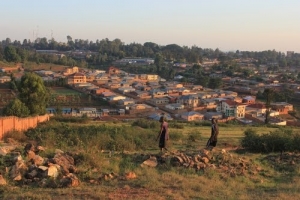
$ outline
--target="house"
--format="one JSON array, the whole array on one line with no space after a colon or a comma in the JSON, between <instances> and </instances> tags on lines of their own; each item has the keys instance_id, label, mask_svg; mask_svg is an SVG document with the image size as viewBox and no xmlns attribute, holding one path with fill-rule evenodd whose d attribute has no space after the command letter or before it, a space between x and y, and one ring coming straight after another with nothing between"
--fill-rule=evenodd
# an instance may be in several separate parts
<instances>
[{"instance_id":1,"label":"house","mask_svg":"<svg viewBox=\"0 0 300 200\"><path fill-rule=\"evenodd\" d=\"M204 120L204 115L200 113L193 111L189 111L191 112L186 112L181 114L181 119L188 121L197 121Z\"/></svg>"},{"instance_id":2,"label":"house","mask_svg":"<svg viewBox=\"0 0 300 200\"><path fill-rule=\"evenodd\" d=\"M105 88L96 88L91 90L91 94L94 94L99 95L105 92L107 92L111 91Z\"/></svg>"},{"instance_id":3,"label":"house","mask_svg":"<svg viewBox=\"0 0 300 200\"><path fill-rule=\"evenodd\" d=\"M246 96L242 98L242 103L249 104L254 104L256 100L256 97L254 96Z\"/></svg>"},{"instance_id":4,"label":"house","mask_svg":"<svg viewBox=\"0 0 300 200\"><path fill-rule=\"evenodd\" d=\"M78 83L86 83L86 76L84 74L80 73L75 73L73 74L68 76L67 81L68 84L71 85Z\"/></svg>"},{"instance_id":5,"label":"house","mask_svg":"<svg viewBox=\"0 0 300 200\"><path fill-rule=\"evenodd\" d=\"M96 114L97 113L97 109L95 108L91 108L86 107L82 108L78 108L80 109L78 110L80 114Z\"/></svg>"},{"instance_id":6,"label":"house","mask_svg":"<svg viewBox=\"0 0 300 200\"><path fill-rule=\"evenodd\" d=\"M149 99L149 102L155 105L169 104L167 103L169 103L169 99L167 98L151 98L153 99Z\"/></svg>"},{"instance_id":7,"label":"house","mask_svg":"<svg viewBox=\"0 0 300 200\"><path fill-rule=\"evenodd\" d=\"M276 103L271 103L271 109L275 111L279 112L279 114L288 114L289 111L293 111L293 105L291 104L289 104L285 102L274 102Z\"/></svg>"},{"instance_id":8,"label":"house","mask_svg":"<svg viewBox=\"0 0 300 200\"><path fill-rule=\"evenodd\" d=\"M158 75L154 74L147 74L147 80L149 81L153 81L158 80Z\"/></svg>"},{"instance_id":9,"label":"house","mask_svg":"<svg viewBox=\"0 0 300 200\"><path fill-rule=\"evenodd\" d=\"M119 91L123 93L124 95L126 93L135 91L135 88L134 88L130 86L131 87L119 87L118 90Z\"/></svg>"},{"instance_id":10,"label":"house","mask_svg":"<svg viewBox=\"0 0 300 200\"><path fill-rule=\"evenodd\" d=\"M164 107L171 110L180 110L184 109L184 105L183 105L179 103L176 103L172 104L168 104Z\"/></svg>"},{"instance_id":11,"label":"house","mask_svg":"<svg viewBox=\"0 0 300 200\"><path fill-rule=\"evenodd\" d=\"M250 113L255 113L255 116L261 116L265 114L266 112L266 106L264 104L258 103L254 103L256 104L251 104L246 106L246 112L248 113L252 112Z\"/></svg>"},{"instance_id":12,"label":"house","mask_svg":"<svg viewBox=\"0 0 300 200\"><path fill-rule=\"evenodd\" d=\"M74 74L79 72L79 68L75 66L73 67L66 68L64 72L63 71L63 75L67 76L73 74Z\"/></svg>"},{"instance_id":13,"label":"house","mask_svg":"<svg viewBox=\"0 0 300 200\"><path fill-rule=\"evenodd\" d=\"M228 117L245 118L245 109L246 105L244 104L238 103L234 101L230 100L226 100L224 101L223 101L217 106L221 106L221 108L217 108L224 114L224 116Z\"/></svg>"},{"instance_id":14,"label":"house","mask_svg":"<svg viewBox=\"0 0 300 200\"><path fill-rule=\"evenodd\" d=\"M178 97L178 98L176 102L182 104L187 107L197 107L199 103L199 100L197 95L185 95Z\"/></svg>"},{"instance_id":15,"label":"house","mask_svg":"<svg viewBox=\"0 0 300 200\"><path fill-rule=\"evenodd\" d=\"M110 101L117 101L126 99L126 97L125 96L117 95L113 95L115 96L110 96L106 98Z\"/></svg>"},{"instance_id":16,"label":"house","mask_svg":"<svg viewBox=\"0 0 300 200\"><path fill-rule=\"evenodd\" d=\"M135 102L133 99L122 99L118 101L118 104L124 106L132 105L136 103Z\"/></svg>"},{"instance_id":17,"label":"house","mask_svg":"<svg viewBox=\"0 0 300 200\"><path fill-rule=\"evenodd\" d=\"M10 82L11 80L12 79L8 76L3 76L1 77L0 78L0 83Z\"/></svg>"},{"instance_id":18,"label":"house","mask_svg":"<svg viewBox=\"0 0 300 200\"><path fill-rule=\"evenodd\" d=\"M156 113L149 115L148 118L156 121L160 121L159 120L162 115L162 113ZM173 119L169 114L165 113L164 115L168 121L173 120Z\"/></svg>"},{"instance_id":19,"label":"house","mask_svg":"<svg viewBox=\"0 0 300 200\"><path fill-rule=\"evenodd\" d=\"M223 114L219 112L206 112L204 115L204 119L207 120L211 120L212 118L221 119L223 118Z\"/></svg>"}]
</instances>

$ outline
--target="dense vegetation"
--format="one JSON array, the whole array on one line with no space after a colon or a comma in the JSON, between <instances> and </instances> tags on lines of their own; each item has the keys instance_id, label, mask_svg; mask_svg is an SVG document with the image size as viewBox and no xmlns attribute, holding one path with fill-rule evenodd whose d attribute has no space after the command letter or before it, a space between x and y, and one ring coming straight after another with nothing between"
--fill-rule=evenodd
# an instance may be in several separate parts
<instances>
[{"instance_id":1,"label":"dense vegetation","mask_svg":"<svg viewBox=\"0 0 300 200\"><path fill-rule=\"evenodd\" d=\"M119 39L115 39L111 41L108 39L96 40L96 42L87 40L77 39L73 40L71 36L67 36L67 43L59 43L53 38L49 40L46 37L38 38L34 41L24 39L22 43L19 41L12 41L8 38L0 43L0 60L4 59L9 62L23 62L30 61L52 63L67 65L71 66L75 64L79 65L104 64L111 61L125 57L147 57L154 58L159 54L163 56L164 60L169 61L193 63L201 63L205 59L217 59L224 63L232 62L231 61L236 58L252 58L257 60L257 64L266 64L270 62L277 62L279 67L294 66L300 65L300 54L295 54L291 57L286 57L283 52L277 52L274 50L269 50L260 52L240 51L227 53L223 52L218 49L212 50L214 49L203 48L196 46L189 47L185 46L180 46L176 44L171 44L163 46L152 42L147 42L143 44L135 43L125 44ZM66 52L76 50L88 50L94 52L96 52L89 57L84 58L84 62L65 57L60 58L54 54L50 55L37 54L34 50L56 50Z\"/></svg>"}]
</instances>

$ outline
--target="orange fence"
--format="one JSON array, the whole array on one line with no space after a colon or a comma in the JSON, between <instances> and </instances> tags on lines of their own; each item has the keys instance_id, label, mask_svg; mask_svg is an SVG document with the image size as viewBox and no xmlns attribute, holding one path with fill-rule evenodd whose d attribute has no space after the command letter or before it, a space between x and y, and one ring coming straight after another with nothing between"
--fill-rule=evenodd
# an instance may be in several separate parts
<instances>
[{"instance_id":1,"label":"orange fence","mask_svg":"<svg viewBox=\"0 0 300 200\"><path fill-rule=\"evenodd\" d=\"M40 116L23 118L19 118L14 116L6 117L0 117L0 140L2 140L4 135L8 132L13 131L25 131L31 128L35 128L38 124L39 123L44 122L49 120L49 116L47 113L46 115Z\"/></svg>"}]
</instances>

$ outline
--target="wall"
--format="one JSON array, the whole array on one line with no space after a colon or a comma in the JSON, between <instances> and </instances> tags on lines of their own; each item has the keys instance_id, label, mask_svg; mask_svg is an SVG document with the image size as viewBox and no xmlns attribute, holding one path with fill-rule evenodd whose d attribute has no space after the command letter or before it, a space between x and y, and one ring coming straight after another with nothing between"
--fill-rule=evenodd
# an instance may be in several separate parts
<instances>
[{"instance_id":1,"label":"wall","mask_svg":"<svg viewBox=\"0 0 300 200\"><path fill-rule=\"evenodd\" d=\"M9 132L12 131L25 131L29 129L30 128L35 128L38 124L39 123L44 122L49 120L49 116L47 113L46 115L40 116L23 118L19 118L14 116L6 117L0 117L0 140L2 140L4 135Z\"/></svg>"}]
</instances>

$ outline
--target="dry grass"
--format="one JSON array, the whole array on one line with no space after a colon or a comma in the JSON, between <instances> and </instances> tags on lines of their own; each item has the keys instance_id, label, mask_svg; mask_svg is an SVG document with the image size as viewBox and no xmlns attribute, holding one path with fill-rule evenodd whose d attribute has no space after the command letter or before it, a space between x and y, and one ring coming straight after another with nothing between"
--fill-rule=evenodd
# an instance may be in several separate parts
<instances>
[{"instance_id":1,"label":"dry grass","mask_svg":"<svg viewBox=\"0 0 300 200\"><path fill-rule=\"evenodd\" d=\"M300 183L300 166L292 173L287 171L283 172L277 171L267 162L261 159L267 155L246 153L241 154L234 151L229 152L234 156L251 160L263 169L263 173L252 175L231 177L228 173L212 169L197 172L193 169L189 169L182 167L172 167L168 164L153 168L140 166L140 162L129 159L132 154L128 154L124 158L124 154L116 154L110 157L106 154L102 154L95 148L91 140L91 148L82 150L82 153L85 159L77 166L79 171L79 177L81 181L81 185L76 188L58 188L54 189L22 186L20 187L16 184L11 182L9 186L5 186L0 189L0 199L90 199L94 200L99 199L154 199L158 200L171 199L178 200L185 199L242 199L246 200L259 199L300 199L300 189L298 186ZM210 134L210 126L205 126L195 127L186 125L183 129L170 128L170 135L172 143L171 150L182 150L197 151L203 147ZM225 146L226 142L233 145L239 145L239 140L243 137L244 131L249 127L237 126L226 127L220 126L220 132L219 143L216 149L218 151ZM109 173L113 172L121 175L132 170L137 175L137 179L129 180L116 180L102 181L97 184L91 184L89 180L94 179L98 179L102 173ZM251 127L260 134L275 130L275 128L259 127ZM201 134L202 138L192 142L188 140L188 135L194 132ZM130 126L130 124L124 123L107 123L106 126ZM176 132L181 134L182 138L172 141L172 135ZM149 149L144 152L136 152L139 153L157 153L159 149ZM102 125L103 121L98 123L92 122L93 125ZM137 128L136 130L142 131L142 129Z\"/></svg>"}]
</instances>

